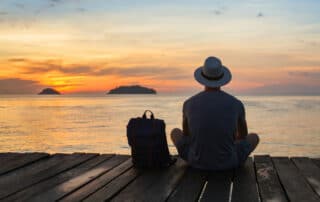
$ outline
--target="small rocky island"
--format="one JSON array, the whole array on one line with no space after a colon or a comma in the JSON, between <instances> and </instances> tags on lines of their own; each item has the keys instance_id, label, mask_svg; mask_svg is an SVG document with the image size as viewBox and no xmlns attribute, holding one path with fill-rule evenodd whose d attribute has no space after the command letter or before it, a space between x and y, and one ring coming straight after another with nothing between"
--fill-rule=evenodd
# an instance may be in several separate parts
<instances>
[{"instance_id":1,"label":"small rocky island","mask_svg":"<svg viewBox=\"0 0 320 202\"><path fill-rule=\"evenodd\" d=\"M113 89L108 92L108 94L156 94L156 92L155 90L151 88L147 88L139 85L134 85L132 86L121 86Z\"/></svg>"},{"instance_id":2,"label":"small rocky island","mask_svg":"<svg viewBox=\"0 0 320 202\"><path fill-rule=\"evenodd\" d=\"M52 88L47 88L43 89L40 93L37 94L40 95L60 95L61 93L56 90Z\"/></svg>"}]
</instances>

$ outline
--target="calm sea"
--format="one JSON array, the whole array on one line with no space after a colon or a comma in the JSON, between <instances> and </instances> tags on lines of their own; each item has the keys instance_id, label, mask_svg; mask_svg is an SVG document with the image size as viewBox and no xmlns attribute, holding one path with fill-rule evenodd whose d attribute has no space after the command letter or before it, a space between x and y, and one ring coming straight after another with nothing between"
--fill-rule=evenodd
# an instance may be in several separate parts
<instances>
[{"instance_id":1,"label":"calm sea","mask_svg":"<svg viewBox=\"0 0 320 202\"><path fill-rule=\"evenodd\" d=\"M39 151L52 153L59 152L87 152L110 153L130 153L126 137L126 127L128 120L132 117L141 116L145 109L151 109L155 114L156 118L164 119L167 125L167 135L173 127L181 127L181 110L183 102L189 95L125 95L77 96L73 95L51 96L25 95L0 95L0 152L26 152ZM320 157L320 96L237 96L245 103L249 130L260 134L261 142L255 153L260 154L299 156L305 155L315 157ZM172 143L168 137L171 153L176 153Z\"/></svg>"}]
</instances>

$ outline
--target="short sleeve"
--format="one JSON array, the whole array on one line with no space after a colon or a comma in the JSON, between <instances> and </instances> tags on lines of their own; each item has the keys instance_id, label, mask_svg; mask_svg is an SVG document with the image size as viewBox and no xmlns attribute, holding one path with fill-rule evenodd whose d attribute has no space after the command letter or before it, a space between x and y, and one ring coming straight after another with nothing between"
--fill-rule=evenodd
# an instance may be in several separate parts
<instances>
[{"instance_id":1,"label":"short sleeve","mask_svg":"<svg viewBox=\"0 0 320 202\"><path fill-rule=\"evenodd\" d=\"M188 100L184 102L183 105L182 111L183 115L183 117L185 117L187 113L188 108L187 110L188 107Z\"/></svg>"},{"instance_id":2,"label":"short sleeve","mask_svg":"<svg viewBox=\"0 0 320 202\"><path fill-rule=\"evenodd\" d=\"M187 117L187 112L188 108L187 110L188 105L186 100L183 105L183 109L182 112L183 114L182 119L182 123L183 133L186 135L190 134L189 133L189 129Z\"/></svg>"},{"instance_id":3,"label":"short sleeve","mask_svg":"<svg viewBox=\"0 0 320 202\"><path fill-rule=\"evenodd\" d=\"M246 116L244 104L240 101L239 102L239 119L240 121L244 121L247 119L245 118Z\"/></svg>"}]
</instances>

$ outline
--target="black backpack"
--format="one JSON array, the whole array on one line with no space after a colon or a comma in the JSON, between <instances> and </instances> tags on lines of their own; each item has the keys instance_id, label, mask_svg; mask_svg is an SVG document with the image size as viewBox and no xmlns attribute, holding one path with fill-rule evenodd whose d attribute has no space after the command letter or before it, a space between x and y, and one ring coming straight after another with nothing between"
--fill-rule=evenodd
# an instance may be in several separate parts
<instances>
[{"instance_id":1,"label":"black backpack","mask_svg":"<svg viewBox=\"0 0 320 202\"><path fill-rule=\"evenodd\" d=\"M127 127L127 134L128 142L131 148L132 161L135 167L148 168L154 168L167 167L176 160L172 159L169 153L165 130L165 122L159 119L155 119L153 114L150 110L146 110L142 117L132 118L129 121ZM147 118L146 113L151 112L150 119Z\"/></svg>"}]
</instances>

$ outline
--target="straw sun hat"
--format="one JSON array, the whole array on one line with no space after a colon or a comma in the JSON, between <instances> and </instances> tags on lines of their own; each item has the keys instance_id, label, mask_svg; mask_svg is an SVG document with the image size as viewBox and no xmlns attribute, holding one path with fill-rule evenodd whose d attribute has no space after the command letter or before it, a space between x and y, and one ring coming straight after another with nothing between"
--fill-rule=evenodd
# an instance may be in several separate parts
<instances>
[{"instance_id":1,"label":"straw sun hat","mask_svg":"<svg viewBox=\"0 0 320 202\"><path fill-rule=\"evenodd\" d=\"M205 61L204 65L200 67L195 70L194 75L195 79L201 84L210 87L219 87L225 85L229 82L231 81L232 76L230 71L227 67L223 66L219 58L213 57L208 57Z\"/></svg>"}]
</instances>

